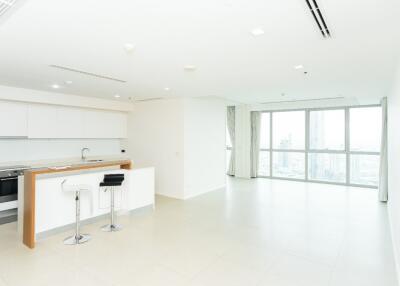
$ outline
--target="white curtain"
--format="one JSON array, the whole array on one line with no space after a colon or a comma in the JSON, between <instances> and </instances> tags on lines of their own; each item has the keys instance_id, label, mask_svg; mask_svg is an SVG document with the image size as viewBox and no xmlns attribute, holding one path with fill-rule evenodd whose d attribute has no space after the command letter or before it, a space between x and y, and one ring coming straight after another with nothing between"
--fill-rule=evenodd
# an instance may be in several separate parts
<instances>
[{"instance_id":1,"label":"white curtain","mask_svg":"<svg viewBox=\"0 0 400 286\"><path fill-rule=\"evenodd\" d=\"M250 153L251 159L251 172L250 174L252 178L253 178L257 177L259 161L259 157L260 137L260 112L253 111L252 113L251 111L251 150L250 148L251 155Z\"/></svg>"},{"instance_id":2,"label":"white curtain","mask_svg":"<svg viewBox=\"0 0 400 286\"><path fill-rule=\"evenodd\" d=\"M382 114L382 132L381 143L380 158L379 181L379 199L382 203L388 201L388 152L387 147L388 149L387 138L387 99L386 97L381 100Z\"/></svg>"},{"instance_id":3,"label":"white curtain","mask_svg":"<svg viewBox=\"0 0 400 286\"><path fill-rule=\"evenodd\" d=\"M235 174L235 107L233 106L228 106L227 109L227 126L232 146L232 149L230 153L230 157L229 164L227 172L228 175L234 176Z\"/></svg>"}]
</instances>

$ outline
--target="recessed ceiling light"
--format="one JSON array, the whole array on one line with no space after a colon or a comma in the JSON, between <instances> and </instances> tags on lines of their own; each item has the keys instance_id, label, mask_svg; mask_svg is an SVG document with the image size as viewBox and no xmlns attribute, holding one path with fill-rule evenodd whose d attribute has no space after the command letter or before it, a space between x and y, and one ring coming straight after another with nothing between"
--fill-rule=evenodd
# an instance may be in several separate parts
<instances>
[{"instance_id":1,"label":"recessed ceiling light","mask_svg":"<svg viewBox=\"0 0 400 286\"><path fill-rule=\"evenodd\" d=\"M303 69L305 67L302 65L298 65L294 66L294 69L299 70L299 69Z\"/></svg>"},{"instance_id":2,"label":"recessed ceiling light","mask_svg":"<svg viewBox=\"0 0 400 286\"><path fill-rule=\"evenodd\" d=\"M56 84L52 84L51 87L55 89L59 89L60 87L60 85Z\"/></svg>"},{"instance_id":3,"label":"recessed ceiling light","mask_svg":"<svg viewBox=\"0 0 400 286\"><path fill-rule=\"evenodd\" d=\"M68 84L68 85L74 83L70 80L66 80L65 83Z\"/></svg>"},{"instance_id":4,"label":"recessed ceiling light","mask_svg":"<svg viewBox=\"0 0 400 286\"><path fill-rule=\"evenodd\" d=\"M184 68L184 70L189 71L193 71L197 69L198 68L194 65L185 65Z\"/></svg>"},{"instance_id":5,"label":"recessed ceiling light","mask_svg":"<svg viewBox=\"0 0 400 286\"><path fill-rule=\"evenodd\" d=\"M114 96L115 98L119 98L122 97L118 94L115 94Z\"/></svg>"},{"instance_id":6,"label":"recessed ceiling light","mask_svg":"<svg viewBox=\"0 0 400 286\"><path fill-rule=\"evenodd\" d=\"M128 53L130 53L134 51L136 46L135 44L130 43L126 43L124 46L125 51Z\"/></svg>"},{"instance_id":7,"label":"recessed ceiling light","mask_svg":"<svg viewBox=\"0 0 400 286\"><path fill-rule=\"evenodd\" d=\"M261 28L256 28L252 30L251 33L253 36L260 36L264 34L265 33L263 29Z\"/></svg>"},{"instance_id":8,"label":"recessed ceiling light","mask_svg":"<svg viewBox=\"0 0 400 286\"><path fill-rule=\"evenodd\" d=\"M165 91L169 91L171 89L169 87L165 87L164 89Z\"/></svg>"}]
</instances>

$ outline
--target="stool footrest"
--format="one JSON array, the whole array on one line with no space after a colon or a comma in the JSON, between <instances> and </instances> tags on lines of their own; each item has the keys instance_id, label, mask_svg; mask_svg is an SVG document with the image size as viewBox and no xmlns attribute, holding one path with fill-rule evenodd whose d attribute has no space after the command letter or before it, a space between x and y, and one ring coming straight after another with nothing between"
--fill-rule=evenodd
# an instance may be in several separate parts
<instances>
[{"instance_id":1,"label":"stool footrest","mask_svg":"<svg viewBox=\"0 0 400 286\"><path fill-rule=\"evenodd\" d=\"M122 230L122 226L117 224L107 224L109 225L105 225L101 227L101 230L105 232L114 232Z\"/></svg>"},{"instance_id":2,"label":"stool footrest","mask_svg":"<svg viewBox=\"0 0 400 286\"><path fill-rule=\"evenodd\" d=\"M75 245L84 243L90 240L91 238L91 236L87 234L83 234L79 235L79 237L75 235L69 237L64 240L64 244L67 245Z\"/></svg>"}]
</instances>

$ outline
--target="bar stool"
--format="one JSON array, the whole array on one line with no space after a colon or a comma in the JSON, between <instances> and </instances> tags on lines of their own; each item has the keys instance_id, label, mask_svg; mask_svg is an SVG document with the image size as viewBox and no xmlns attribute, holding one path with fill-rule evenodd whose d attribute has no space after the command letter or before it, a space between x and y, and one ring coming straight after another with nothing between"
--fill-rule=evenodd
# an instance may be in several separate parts
<instances>
[{"instance_id":1,"label":"bar stool","mask_svg":"<svg viewBox=\"0 0 400 286\"><path fill-rule=\"evenodd\" d=\"M75 234L65 239L64 242L65 245L73 245L85 243L91 239L91 236L88 234L81 234L80 231L80 193L83 191L91 192L91 187L88 185L81 184L73 185L67 185L66 182L68 180L64 180L61 184L62 188L63 191L68 192L73 192L75 193L76 215L75 230Z\"/></svg>"},{"instance_id":2,"label":"bar stool","mask_svg":"<svg viewBox=\"0 0 400 286\"><path fill-rule=\"evenodd\" d=\"M111 198L110 223L102 227L102 231L109 232L113 232L122 230L122 226L116 224L115 221L114 208L115 210L115 188L121 186L123 181L124 181L124 174L105 174L103 182L100 183L100 188L105 187L106 192L109 188Z\"/></svg>"}]
</instances>

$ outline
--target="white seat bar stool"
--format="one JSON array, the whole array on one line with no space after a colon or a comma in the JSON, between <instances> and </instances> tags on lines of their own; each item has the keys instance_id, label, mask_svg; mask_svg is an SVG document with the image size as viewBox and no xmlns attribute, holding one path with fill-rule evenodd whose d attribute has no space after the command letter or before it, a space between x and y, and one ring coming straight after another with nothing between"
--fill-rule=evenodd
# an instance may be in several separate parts
<instances>
[{"instance_id":1,"label":"white seat bar stool","mask_svg":"<svg viewBox=\"0 0 400 286\"><path fill-rule=\"evenodd\" d=\"M82 184L71 185L67 185L65 180L64 180L61 185L62 185L62 190L66 192L74 192L75 194L76 215L75 230L75 234L65 239L64 242L65 245L73 245L85 243L91 239L91 236L88 234L81 234L80 231L80 194L83 190L84 191L90 192L92 190L91 186Z\"/></svg>"}]
</instances>

